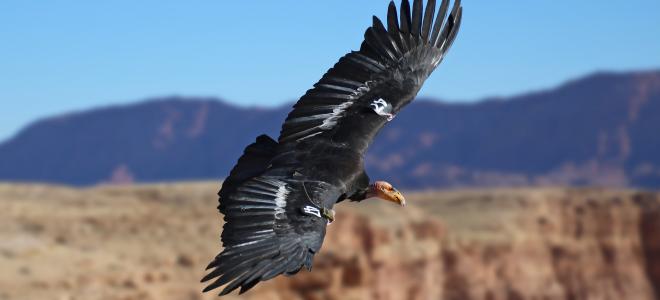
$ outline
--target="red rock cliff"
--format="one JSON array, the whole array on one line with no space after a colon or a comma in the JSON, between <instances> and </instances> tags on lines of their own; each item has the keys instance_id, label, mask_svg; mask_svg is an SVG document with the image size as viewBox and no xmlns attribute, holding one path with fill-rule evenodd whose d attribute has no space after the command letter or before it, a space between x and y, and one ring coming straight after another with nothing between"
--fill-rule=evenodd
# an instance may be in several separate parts
<instances>
[{"instance_id":1,"label":"red rock cliff","mask_svg":"<svg viewBox=\"0 0 660 300\"><path fill-rule=\"evenodd\" d=\"M656 299L660 289L660 200L657 194L631 191L540 189L441 192L408 195L410 206L404 209L374 200L358 204L342 204L312 271L263 283L244 296L230 295L224 299L482 299L486 300L551 299ZM212 196L217 186L209 183L136 187L120 187L79 190L53 187L0 185L0 210L8 215L0 220L0 299L216 299L214 294L200 294L203 267L219 248L218 231L221 225Z\"/></svg>"}]
</instances>

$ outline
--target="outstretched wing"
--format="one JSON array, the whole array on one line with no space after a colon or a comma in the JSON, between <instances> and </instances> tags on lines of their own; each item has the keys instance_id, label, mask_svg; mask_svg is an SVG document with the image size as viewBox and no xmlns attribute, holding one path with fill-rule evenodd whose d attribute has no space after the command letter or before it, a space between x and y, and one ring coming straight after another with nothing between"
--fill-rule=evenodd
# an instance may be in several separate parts
<instances>
[{"instance_id":1,"label":"outstretched wing","mask_svg":"<svg viewBox=\"0 0 660 300\"><path fill-rule=\"evenodd\" d=\"M214 269L202 279L203 282L214 280L205 288L204 292L226 285L221 295L227 294L240 286L242 294L261 281L267 280L281 274L295 274L304 266L311 270L313 255L320 249L325 233L327 221L322 215L322 198L334 198L338 196L330 186L317 182L297 180L287 168L268 169L269 163L278 144L265 135L261 135L254 144L249 145L219 192L220 200L219 210L226 218L221 238L225 249L209 264L208 269Z\"/></svg>"},{"instance_id":2,"label":"outstretched wing","mask_svg":"<svg viewBox=\"0 0 660 300\"><path fill-rule=\"evenodd\" d=\"M403 0L399 16L394 2L390 2L386 28L377 17L373 17L373 25L366 30L364 40L359 51L352 52L343 57L296 104L283 125L279 139L280 144L315 138L331 139L335 142L344 142L359 150L365 150L372 138L382 126L405 105L413 99L426 79L442 60L453 42L459 29L462 15L460 0L455 0L451 14L444 23L449 6L449 0L442 0L436 16L436 0L429 0L424 12L421 0L415 0L411 11L408 0Z\"/></svg>"}]
</instances>

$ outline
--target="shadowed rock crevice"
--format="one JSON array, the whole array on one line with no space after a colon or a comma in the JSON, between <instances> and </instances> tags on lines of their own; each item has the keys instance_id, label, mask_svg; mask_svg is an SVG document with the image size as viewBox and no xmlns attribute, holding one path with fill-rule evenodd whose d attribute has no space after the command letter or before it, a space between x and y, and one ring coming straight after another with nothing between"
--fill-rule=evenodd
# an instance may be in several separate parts
<instances>
[{"instance_id":1,"label":"shadowed rock crevice","mask_svg":"<svg viewBox=\"0 0 660 300\"><path fill-rule=\"evenodd\" d=\"M642 244L642 250L645 261L645 268L648 278L652 285L657 299L660 299L660 202L655 194L646 193L636 195L635 200L640 206L641 210L640 227L640 232Z\"/></svg>"}]
</instances>

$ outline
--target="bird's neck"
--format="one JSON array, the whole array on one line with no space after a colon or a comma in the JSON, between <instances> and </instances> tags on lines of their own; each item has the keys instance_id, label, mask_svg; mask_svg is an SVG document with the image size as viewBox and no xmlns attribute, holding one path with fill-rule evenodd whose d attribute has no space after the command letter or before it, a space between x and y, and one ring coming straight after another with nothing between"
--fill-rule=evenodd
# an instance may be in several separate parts
<instances>
[{"instance_id":1,"label":"bird's neck","mask_svg":"<svg viewBox=\"0 0 660 300\"><path fill-rule=\"evenodd\" d=\"M351 195L349 198L352 201L357 201L357 202L370 198L375 197L376 195L371 184L367 187L359 190Z\"/></svg>"}]
</instances>

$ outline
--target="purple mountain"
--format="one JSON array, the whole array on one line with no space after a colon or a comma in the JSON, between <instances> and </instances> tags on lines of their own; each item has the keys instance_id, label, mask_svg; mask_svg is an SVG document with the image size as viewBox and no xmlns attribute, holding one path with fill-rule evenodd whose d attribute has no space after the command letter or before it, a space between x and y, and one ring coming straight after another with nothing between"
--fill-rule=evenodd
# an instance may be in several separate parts
<instances>
[{"instance_id":1,"label":"purple mountain","mask_svg":"<svg viewBox=\"0 0 660 300\"><path fill-rule=\"evenodd\" d=\"M601 73L570 82L556 89L504 99L489 99L472 104L449 104L420 98L401 112L379 135L368 153L367 162L371 179L384 179L409 188L453 186L568 185L600 185L660 188L660 71L619 74ZM108 182L143 182L204 179L220 179L226 175L244 148L261 132L276 137L290 106L270 109L236 107L214 99L178 98L163 98L132 105L106 108L64 115L37 121L0 146L0 181L34 181L84 185Z\"/></svg>"}]
</instances>

